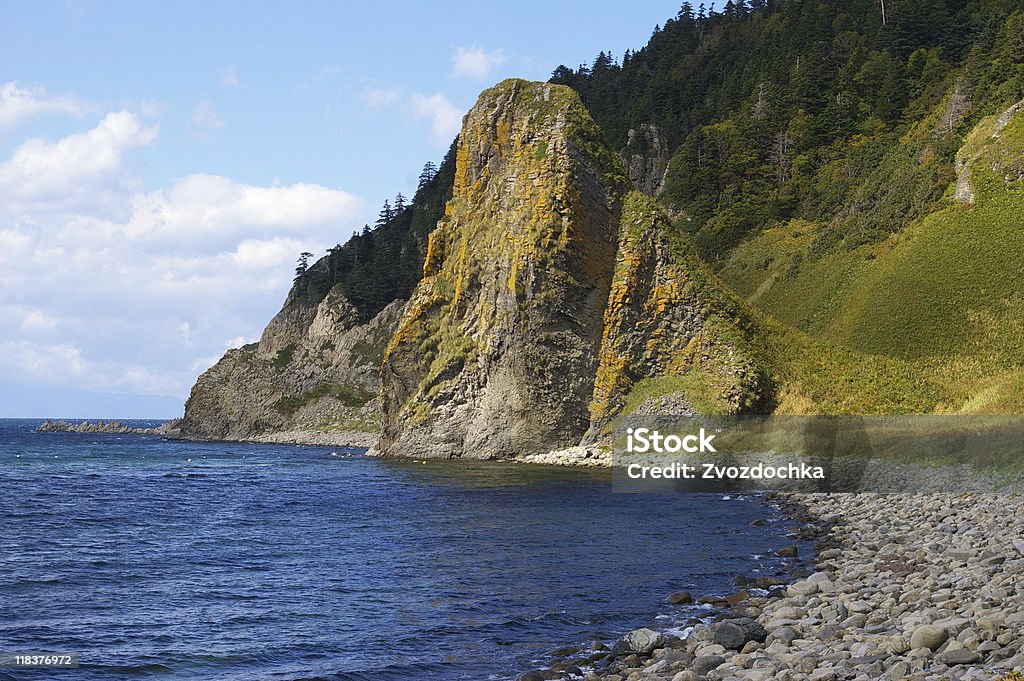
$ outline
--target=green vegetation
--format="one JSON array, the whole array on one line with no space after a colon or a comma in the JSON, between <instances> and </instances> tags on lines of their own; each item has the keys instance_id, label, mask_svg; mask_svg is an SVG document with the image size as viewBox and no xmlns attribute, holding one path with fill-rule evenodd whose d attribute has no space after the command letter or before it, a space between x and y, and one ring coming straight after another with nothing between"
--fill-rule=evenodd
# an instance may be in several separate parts
<instances>
[{"instance_id":1,"label":"green vegetation","mask_svg":"<svg viewBox=\"0 0 1024 681\"><path fill-rule=\"evenodd\" d=\"M684 396L687 402L697 413L707 415L722 415L734 413L734 406L721 397L726 389L719 376L700 371L691 371L685 374L665 376L644 379L634 384L627 395L621 413L627 415L634 413L641 405L653 403L663 411L664 407L657 404L660 398L665 398L676 395Z\"/></svg>"},{"instance_id":2,"label":"green vegetation","mask_svg":"<svg viewBox=\"0 0 1024 681\"><path fill-rule=\"evenodd\" d=\"M686 238L668 228L650 199L633 193L624 202L619 267L612 291L611 309L617 309L619 294L629 299L641 289L643 277L670 281L681 289L668 286L653 290L649 297L654 308L683 305L704 320L703 326L692 326L693 341L682 335L686 348L670 347L662 337L658 346L674 354L654 373L629 382L630 356L620 356L614 329L629 325L631 320L613 312L606 319L606 337L598 379L598 390L625 392L622 413L629 414L646 401L673 394L680 395L701 414L724 414L773 412L787 414L898 414L949 410L967 396L959 386L938 379L928 368L899 358L876 354L870 355L812 337L784 325L744 303L698 257ZM633 281L622 268L645 261L644 246L658 250L651 239L661 239L666 246L656 272L646 272ZM770 235L769 243L785 245L777 250L798 252L810 239L798 227ZM770 260L754 263L760 272L776 267ZM638 324L647 324L653 313L646 307ZM627 346L644 341L627 335ZM697 355L690 349L699 341ZM747 281L747 290L757 288Z\"/></svg>"},{"instance_id":3,"label":"green vegetation","mask_svg":"<svg viewBox=\"0 0 1024 681\"><path fill-rule=\"evenodd\" d=\"M300 261L289 304L316 306L337 284L350 303L356 308L362 322L368 321L394 300L408 298L421 277L427 237L444 214L445 205L452 193L455 159L454 142L440 167L428 162L421 174L418 188L411 205L399 194L393 204L386 201L374 226L364 226L362 232L354 235L344 244L331 248L326 256L308 266L309 256Z\"/></svg>"},{"instance_id":4,"label":"green vegetation","mask_svg":"<svg viewBox=\"0 0 1024 681\"><path fill-rule=\"evenodd\" d=\"M750 355L771 383L772 402L757 405L782 413L898 413L920 411L1003 413L1024 410L1021 381L1024 352L1024 233L1021 229L1024 140L1022 117L1000 115L1024 96L1024 13L1016 3L936 0L894 4L884 25L877 1L730 2L724 12L708 14L686 3L678 15L656 29L646 47L617 61L602 52L590 67L556 69L551 81L577 88L613 147L622 146L628 130L655 123L674 151L659 199L673 217L676 235L685 235L726 284L760 311L753 326L736 325L735 307L720 308L722 346ZM653 391L678 392L713 414L725 388L703 375L670 375L635 384L627 410ZM742 331L739 339L727 337L730 329ZM975 201L964 205L964 187Z\"/></svg>"},{"instance_id":5,"label":"green vegetation","mask_svg":"<svg viewBox=\"0 0 1024 681\"><path fill-rule=\"evenodd\" d=\"M990 116L979 123L959 153L976 200L973 206L947 200L945 205L878 244L835 250L815 259L811 252L821 225L796 222L767 230L738 247L721 269L721 276L750 302L784 322L821 338L863 352L914 361L923 373L960 386L972 395L962 406L946 405L972 412L1006 413L1024 406L1017 377L1024 350L1024 292L1020 291L1024 269L1024 234L1019 228L1024 202L1020 179L1024 165L1024 119L1019 115L1004 119L1005 127L999 128L1000 117Z\"/></svg>"},{"instance_id":6,"label":"green vegetation","mask_svg":"<svg viewBox=\"0 0 1024 681\"><path fill-rule=\"evenodd\" d=\"M292 362L296 348L294 342L281 349L277 352L272 361L273 366L278 370L282 370Z\"/></svg>"},{"instance_id":7,"label":"green vegetation","mask_svg":"<svg viewBox=\"0 0 1024 681\"><path fill-rule=\"evenodd\" d=\"M677 228L693 234L694 244L704 258L716 264L753 233L795 218L823 223L813 254L882 241L935 208L953 176L953 157L964 134L982 117L1024 97L1024 50L1020 38L1024 15L1013 3L934 0L894 3L887 23L883 25L879 4L873 0L817 2L729 2L724 12L707 14L685 3L678 15L657 29L644 49L624 55L620 64L603 51L590 67L556 69L551 81L577 88L614 149L624 144L627 131L654 122L675 150L660 198L678 217Z\"/></svg>"},{"instance_id":8,"label":"green vegetation","mask_svg":"<svg viewBox=\"0 0 1024 681\"><path fill-rule=\"evenodd\" d=\"M348 407L359 408L371 400L375 395L359 386L331 384L322 384L310 391L298 396L283 397L274 404L274 408L283 415L292 416L302 407L324 397L332 397Z\"/></svg>"},{"instance_id":9,"label":"green vegetation","mask_svg":"<svg viewBox=\"0 0 1024 681\"><path fill-rule=\"evenodd\" d=\"M1024 10L1009 0L920 0L892 3L885 24L877 0L729 1L721 13L684 4L678 15L656 29L647 45L616 60L604 51L589 66L557 68L550 82L571 87L590 111L592 121L567 88L539 88L519 80L515 97L530 98L530 126L550 126L554 112L567 111L571 142L592 159L610 188L623 186L612 150L623 146L629 130L654 123L673 152L658 201L672 219L652 218L653 204L625 198L622 223L639 249L651 238L669 250L673 263L667 279L685 289L678 305L698 300L708 329L699 346L704 362L694 362L692 347L677 347L655 375L633 376L621 356L601 359L608 369L599 379L627 413L649 399L679 394L702 413L769 411L780 413L1009 413L1024 410L1024 114L1000 116L1024 95ZM394 299L408 297L423 276L424 262L431 281L416 320L400 332L426 359L420 389L430 393L473 358L474 344L448 320L468 314L464 292L479 284L481 251L497 252L507 225L490 224L494 206L473 203L479 176L456 178L455 145L438 169L427 166L412 204L385 204L377 224L298 273L291 301L315 305L337 284L366 321ZM548 205L522 215L508 283L521 308L555 294L557 286L527 292L521 266L554 258L566 244L553 237ZM529 146L519 163L532 171L558 161L544 141ZM510 140L509 120L495 122L497 146ZM358 350L379 362L385 341ZM574 187L561 188L568 209L578 208ZM466 195L444 207L460 182ZM282 351L273 362L281 368L292 359Z\"/></svg>"}]
</instances>

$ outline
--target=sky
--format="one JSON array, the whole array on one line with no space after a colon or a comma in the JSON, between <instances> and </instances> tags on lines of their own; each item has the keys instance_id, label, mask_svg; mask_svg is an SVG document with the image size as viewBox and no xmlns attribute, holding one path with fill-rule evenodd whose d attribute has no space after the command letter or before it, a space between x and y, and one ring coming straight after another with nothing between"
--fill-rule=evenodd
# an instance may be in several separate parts
<instances>
[{"instance_id":1,"label":"sky","mask_svg":"<svg viewBox=\"0 0 1024 681\"><path fill-rule=\"evenodd\" d=\"M161 418L180 416L193 381L229 348L255 341L285 298L300 251L320 253L375 219L383 201L401 192L410 197L425 161L440 161L480 91L508 76L545 81L557 65L590 63L600 50L620 54L644 46L654 27L678 11L678 2L620 3L518 1L514 3L451 2L92 2L81 0L17 2L0 0L0 417Z\"/></svg>"}]
</instances>

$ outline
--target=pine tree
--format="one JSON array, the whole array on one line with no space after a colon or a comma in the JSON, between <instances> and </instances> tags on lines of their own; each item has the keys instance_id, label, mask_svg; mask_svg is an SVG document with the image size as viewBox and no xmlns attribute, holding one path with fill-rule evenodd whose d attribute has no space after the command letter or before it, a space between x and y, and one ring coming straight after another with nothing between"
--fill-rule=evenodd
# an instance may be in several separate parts
<instances>
[{"instance_id":1,"label":"pine tree","mask_svg":"<svg viewBox=\"0 0 1024 681\"><path fill-rule=\"evenodd\" d=\"M309 260L313 257L314 253L303 251L305 252L300 253L295 271L295 278L297 279L305 273L309 268Z\"/></svg>"},{"instance_id":2,"label":"pine tree","mask_svg":"<svg viewBox=\"0 0 1024 681\"><path fill-rule=\"evenodd\" d=\"M388 200L385 200L382 208L378 215L378 219L375 223L375 227L379 228L383 226L387 223L395 216Z\"/></svg>"},{"instance_id":3,"label":"pine tree","mask_svg":"<svg viewBox=\"0 0 1024 681\"><path fill-rule=\"evenodd\" d=\"M437 166L431 161L427 161L424 165L418 179L417 193L424 189L424 187L434 179L437 173Z\"/></svg>"},{"instance_id":4,"label":"pine tree","mask_svg":"<svg viewBox=\"0 0 1024 681\"><path fill-rule=\"evenodd\" d=\"M406 207L406 199L400 191L396 196L394 206L393 215L397 215L401 213Z\"/></svg>"}]
</instances>

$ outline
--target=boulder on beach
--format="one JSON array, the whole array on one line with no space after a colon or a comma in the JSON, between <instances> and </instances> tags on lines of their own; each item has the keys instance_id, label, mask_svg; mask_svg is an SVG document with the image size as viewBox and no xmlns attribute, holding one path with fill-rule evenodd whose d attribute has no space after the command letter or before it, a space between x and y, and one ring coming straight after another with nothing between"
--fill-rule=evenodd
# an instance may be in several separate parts
<instances>
[{"instance_id":1,"label":"boulder on beach","mask_svg":"<svg viewBox=\"0 0 1024 681\"><path fill-rule=\"evenodd\" d=\"M665 640L662 634L647 628L641 628L630 632L621 637L613 646L612 651L613 656L621 656L635 654L648 654L657 648L663 646Z\"/></svg>"},{"instance_id":2,"label":"boulder on beach","mask_svg":"<svg viewBox=\"0 0 1024 681\"><path fill-rule=\"evenodd\" d=\"M977 652L966 649L957 649L941 653L936 656L937 661L948 666L975 664L981 661L981 657Z\"/></svg>"},{"instance_id":3,"label":"boulder on beach","mask_svg":"<svg viewBox=\"0 0 1024 681\"><path fill-rule=\"evenodd\" d=\"M751 641L763 643L767 636L767 632L761 624L750 618L735 618L721 621L712 626L712 638L714 643L720 645L729 650L741 650L745 644Z\"/></svg>"},{"instance_id":4,"label":"boulder on beach","mask_svg":"<svg viewBox=\"0 0 1024 681\"><path fill-rule=\"evenodd\" d=\"M947 639L949 635L948 631L942 627L931 625L923 625L914 630L910 640L911 649L924 648L934 651L940 647Z\"/></svg>"},{"instance_id":5,"label":"boulder on beach","mask_svg":"<svg viewBox=\"0 0 1024 681\"><path fill-rule=\"evenodd\" d=\"M698 675L703 676L720 665L725 663L725 659L721 656L717 655L701 656L696 658L691 665L691 670L697 673Z\"/></svg>"}]
</instances>

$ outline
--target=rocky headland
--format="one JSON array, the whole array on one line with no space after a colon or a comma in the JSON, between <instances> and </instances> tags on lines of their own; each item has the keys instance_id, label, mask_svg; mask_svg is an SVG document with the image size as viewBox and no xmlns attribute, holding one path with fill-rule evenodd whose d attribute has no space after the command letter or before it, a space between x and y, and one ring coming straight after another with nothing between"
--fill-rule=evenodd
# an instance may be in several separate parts
<instances>
[{"instance_id":1,"label":"rocky headland","mask_svg":"<svg viewBox=\"0 0 1024 681\"><path fill-rule=\"evenodd\" d=\"M663 148L653 127L634 134L631 154L615 154L577 94L566 86L509 79L481 93L437 179L448 182L424 203L417 233L411 225L400 247L385 241L369 250L336 248L297 276L283 307L256 343L232 350L196 381L178 432L186 439L292 442L371 447L371 453L388 457L577 460L592 466L594 458L549 453L606 444L639 419L698 414L927 413L946 408L957 399L941 381L899 358L862 354L785 326L736 295L706 262L660 203L644 192L660 164L644 171L641 155ZM368 293L343 278L357 262L389 249L422 266L398 299L382 293L371 306L359 297ZM641 132L655 141L638 144Z\"/></svg>"},{"instance_id":2,"label":"rocky headland","mask_svg":"<svg viewBox=\"0 0 1024 681\"><path fill-rule=\"evenodd\" d=\"M714 606L713 615L693 624L685 638L648 629L633 631L614 642L594 644L590 650L559 650L548 667L523 673L520 680L582 678L592 681L782 681L1020 679L1024 666L1024 497L1019 495L969 494L878 495L874 494L806 494L776 496L788 513L803 523L798 536L817 539L815 556L786 583L739 579L737 592L696 596L683 592L670 595L667 600L682 607L696 599ZM795 555L796 547L786 547L779 554Z\"/></svg>"}]
</instances>

